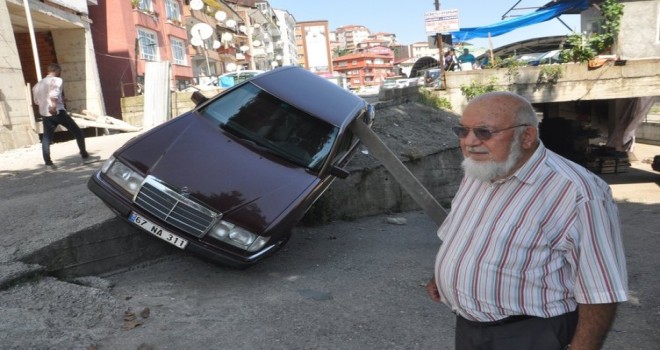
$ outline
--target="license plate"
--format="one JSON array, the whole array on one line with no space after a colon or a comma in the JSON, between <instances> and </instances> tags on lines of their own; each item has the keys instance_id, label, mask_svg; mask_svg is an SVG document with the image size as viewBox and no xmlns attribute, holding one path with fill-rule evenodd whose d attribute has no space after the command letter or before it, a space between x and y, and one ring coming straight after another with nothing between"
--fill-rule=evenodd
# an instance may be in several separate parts
<instances>
[{"instance_id":1,"label":"license plate","mask_svg":"<svg viewBox=\"0 0 660 350\"><path fill-rule=\"evenodd\" d=\"M183 250L187 245L188 241L164 229L157 225L152 223L148 220L138 214L134 212L130 213L129 220L146 231L159 238Z\"/></svg>"}]
</instances>

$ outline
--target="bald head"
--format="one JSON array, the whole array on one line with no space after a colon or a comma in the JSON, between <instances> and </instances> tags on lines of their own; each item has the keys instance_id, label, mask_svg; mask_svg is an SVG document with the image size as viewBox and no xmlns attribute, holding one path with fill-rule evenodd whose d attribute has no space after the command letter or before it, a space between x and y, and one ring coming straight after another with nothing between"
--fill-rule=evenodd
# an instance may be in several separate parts
<instances>
[{"instance_id":1,"label":"bald head","mask_svg":"<svg viewBox=\"0 0 660 350\"><path fill-rule=\"evenodd\" d=\"M506 91L495 91L486 93L478 96L471 101L466 108L466 110L471 107L486 107L494 117L498 117L516 124L527 124L538 129L538 119L535 111L532 105L524 98L516 94Z\"/></svg>"}]
</instances>

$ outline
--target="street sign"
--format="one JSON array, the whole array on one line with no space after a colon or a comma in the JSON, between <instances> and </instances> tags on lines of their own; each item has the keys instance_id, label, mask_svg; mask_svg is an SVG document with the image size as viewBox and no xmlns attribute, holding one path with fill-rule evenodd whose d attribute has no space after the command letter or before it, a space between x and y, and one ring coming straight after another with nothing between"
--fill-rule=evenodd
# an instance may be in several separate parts
<instances>
[{"instance_id":1,"label":"street sign","mask_svg":"<svg viewBox=\"0 0 660 350\"><path fill-rule=\"evenodd\" d=\"M426 12L424 16L425 22L425 27L427 35L434 35L438 33L445 33L453 31L456 31L460 29L459 22L459 18L458 9L451 9L449 10L445 10Z\"/></svg>"}]
</instances>

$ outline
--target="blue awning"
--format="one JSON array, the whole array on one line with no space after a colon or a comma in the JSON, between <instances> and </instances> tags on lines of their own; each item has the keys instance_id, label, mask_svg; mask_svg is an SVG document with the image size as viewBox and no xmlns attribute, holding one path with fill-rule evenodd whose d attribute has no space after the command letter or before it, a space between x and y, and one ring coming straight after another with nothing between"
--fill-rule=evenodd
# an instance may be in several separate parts
<instances>
[{"instance_id":1,"label":"blue awning","mask_svg":"<svg viewBox=\"0 0 660 350\"><path fill-rule=\"evenodd\" d=\"M566 0L538 10L529 14L507 20L494 24L481 27L469 28L462 28L459 31L451 32L453 42L464 42L476 38L486 38L490 35L492 37L501 35L509 32L521 27L543 22L557 17L566 12L579 12L589 8L589 0Z\"/></svg>"}]
</instances>

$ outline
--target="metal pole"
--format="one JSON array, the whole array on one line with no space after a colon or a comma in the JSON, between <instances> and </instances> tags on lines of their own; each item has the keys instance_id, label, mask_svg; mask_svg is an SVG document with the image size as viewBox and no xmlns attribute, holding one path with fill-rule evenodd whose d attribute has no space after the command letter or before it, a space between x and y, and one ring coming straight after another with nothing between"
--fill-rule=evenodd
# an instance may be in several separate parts
<instances>
[{"instance_id":1,"label":"metal pole","mask_svg":"<svg viewBox=\"0 0 660 350\"><path fill-rule=\"evenodd\" d=\"M210 79L211 75L210 66L207 52L206 43L206 39L202 39L202 38L201 31L202 30L198 30L199 38L203 40L202 41L203 45L202 44L205 57L207 68L207 75Z\"/></svg>"},{"instance_id":2,"label":"metal pole","mask_svg":"<svg viewBox=\"0 0 660 350\"><path fill-rule=\"evenodd\" d=\"M31 43L33 54L33 58L35 63L35 67L38 81L42 79L42 72L41 72L39 56L36 43L36 38L34 30L30 7L29 6L28 0L23 0L29 31L31 39Z\"/></svg>"},{"instance_id":3,"label":"metal pole","mask_svg":"<svg viewBox=\"0 0 660 350\"><path fill-rule=\"evenodd\" d=\"M444 68L444 61L443 48L442 33L436 33L436 39L438 47L439 53L439 58L440 78L439 78L442 84L441 89L446 89L446 76ZM440 10L440 0L435 0L435 10L438 11Z\"/></svg>"}]
</instances>

